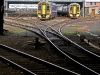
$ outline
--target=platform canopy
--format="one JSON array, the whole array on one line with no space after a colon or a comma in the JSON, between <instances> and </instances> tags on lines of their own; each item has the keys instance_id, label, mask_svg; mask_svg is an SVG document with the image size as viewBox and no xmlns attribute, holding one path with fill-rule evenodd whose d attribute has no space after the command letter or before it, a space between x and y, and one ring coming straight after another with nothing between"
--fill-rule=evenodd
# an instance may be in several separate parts
<instances>
[{"instance_id":1,"label":"platform canopy","mask_svg":"<svg viewBox=\"0 0 100 75\"><path fill-rule=\"evenodd\" d=\"M44 0L46 1L59 2L84 2L86 0ZM41 0L4 0L7 1L30 1L34 2L43 1Z\"/></svg>"}]
</instances>

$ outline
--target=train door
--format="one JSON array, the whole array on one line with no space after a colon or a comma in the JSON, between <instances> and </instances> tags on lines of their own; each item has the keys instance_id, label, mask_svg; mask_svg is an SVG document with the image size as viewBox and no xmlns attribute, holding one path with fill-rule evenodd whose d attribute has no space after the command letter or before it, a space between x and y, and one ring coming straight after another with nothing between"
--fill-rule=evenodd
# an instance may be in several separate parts
<instances>
[{"instance_id":1,"label":"train door","mask_svg":"<svg viewBox=\"0 0 100 75\"><path fill-rule=\"evenodd\" d=\"M44 2L42 5L42 17L45 18L46 16L46 4Z\"/></svg>"},{"instance_id":2,"label":"train door","mask_svg":"<svg viewBox=\"0 0 100 75\"><path fill-rule=\"evenodd\" d=\"M42 4L42 17L45 18L50 12L49 8L50 10L50 8L48 3L44 3L46 4Z\"/></svg>"},{"instance_id":3,"label":"train door","mask_svg":"<svg viewBox=\"0 0 100 75\"><path fill-rule=\"evenodd\" d=\"M95 9L92 9L92 15L95 15Z\"/></svg>"}]
</instances>

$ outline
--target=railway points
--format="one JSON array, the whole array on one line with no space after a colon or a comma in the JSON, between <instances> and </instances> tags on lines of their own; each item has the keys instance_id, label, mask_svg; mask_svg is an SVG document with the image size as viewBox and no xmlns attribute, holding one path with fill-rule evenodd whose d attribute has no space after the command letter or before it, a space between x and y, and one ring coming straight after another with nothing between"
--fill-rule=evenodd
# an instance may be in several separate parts
<instances>
[{"instance_id":1,"label":"railway points","mask_svg":"<svg viewBox=\"0 0 100 75\"><path fill-rule=\"evenodd\" d=\"M40 36L38 36L35 34L36 33L42 34L40 35L44 35L38 30L38 27L40 27L40 29L44 31L49 26L48 31L52 29L57 30L59 33L59 29L62 25L63 26L61 30L62 33L63 31L63 34L68 35L70 38L71 40L73 37L74 41L76 38L78 42L75 42L79 44L79 39L75 37L75 39L72 35L72 37L69 36L77 33L81 33L84 32L90 28L90 27L94 25L93 24L95 25L96 21L97 23L99 19L97 17L96 19L94 18L92 19L88 17L89 18L83 18L73 19L62 17L57 17L51 20L42 21L35 17L36 18L32 17L21 17L17 16L19 17L5 17L5 19L4 28L12 33L14 31L18 31L12 35L13 34L10 34L6 36L0 36L1 38L0 43L7 45L20 50L31 54L46 60L48 61L51 60L50 63L52 60L54 64L55 61L55 64L59 60L59 63L58 63L61 67L61 65L65 66L64 65L60 63L62 60L63 62L63 58L57 59L56 60L54 59L59 56L55 56L55 54L53 54L53 49L47 45L49 43L45 42L44 46L39 47L41 48L35 49L32 44L32 42L30 45L28 41L35 41L35 37L39 37L40 38ZM100 51L98 50L93 51L98 54L99 55L100 55ZM58 39L54 39L52 38L52 41L59 41ZM41 41L45 41L48 39L43 40L43 36L42 39L39 40ZM23 30L21 29L22 27L24 31L23 32L19 32ZM26 28L27 30L27 36L25 36L26 34ZM19 36L20 33L24 35ZM90 49L92 48L89 48L90 46L87 48L88 50ZM32 34L30 34L30 32L31 30L32 32L31 32ZM66 44L69 45L70 45L70 43ZM90 42L92 41L90 38ZM71 70L70 68L67 69ZM34 33L33 35L33 32L36 32ZM52 37L53 37L54 36L49 36ZM60 53L56 54L59 55L59 54ZM69 64L69 62L66 63ZM81 45L83 44L82 42ZM99 26L98 24L97 26ZM16 35L17 33L17 37ZM10 39L10 43L9 41ZM11 25L13 26L10 26ZM17 27L14 27L15 26ZM32 36L29 36L30 35ZM50 52L52 53L49 53ZM49 56L50 55L52 56Z\"/></svg>"}]
</instances>

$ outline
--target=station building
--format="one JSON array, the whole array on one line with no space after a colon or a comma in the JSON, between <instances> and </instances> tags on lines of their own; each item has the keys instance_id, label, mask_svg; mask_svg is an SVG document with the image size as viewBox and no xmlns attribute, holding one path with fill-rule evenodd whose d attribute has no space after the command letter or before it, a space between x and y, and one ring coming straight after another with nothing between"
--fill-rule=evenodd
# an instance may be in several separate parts
<instances>
[{"instance_id":1,"label":"station building","mask_svg":"<svg viewBox=\"0 0 100 75\"><path fill-rule=\"evenodd\" d=\"M100 0L94 0L94 1L86 1L86 10L90 11L88 13L90 14L91 13L91 14L100 14ZM87 12L86 12L87 13Z\"/></svg>"},{"instance_id":2,"label":"station building","mask_svg":"<svg viewBox=\"0 0 100 75\"><path fill-rule=\"evenodd\" d=\"M99 10L100 8L100 1L99 0L97 1L86 1L86 6L98 6Z\"/></svg>"}]
</instances>

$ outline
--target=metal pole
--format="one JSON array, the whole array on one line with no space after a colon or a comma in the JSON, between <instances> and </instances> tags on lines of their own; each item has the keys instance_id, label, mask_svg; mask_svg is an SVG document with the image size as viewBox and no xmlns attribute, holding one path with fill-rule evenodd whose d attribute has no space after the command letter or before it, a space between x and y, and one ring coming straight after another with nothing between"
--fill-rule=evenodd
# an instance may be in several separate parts
<instances>
[{"instance_id":1,"label":"metal pole","mask_svg":"<svg viewBox=\"0 0 100 75\"><path fill-rule=\"evenodd\" d=\"M83 19L85 16L85 1L83 1Z\"/></svg>"},{"instance_id":2,"label":"metal pole","mask_svg":"<svg viewBox=\"0 0 100 75\"><path fill-rule=\"evenodd\" d=\"M8 1L5 1L5 9L8 10ZM8 17L8 13L6 13L6 17Z\"/></svg>"},{"instance_id":3,"label":"metal pole","mask_svg":"<svg viewBox=\"0 0 100 75\"><path fill-rule=\"evenodd\" d=\"M4 20L3 20L4 8L4 0L0 0L0 35L3 35L3 26Z\"/></svg>"}]
</instances>

